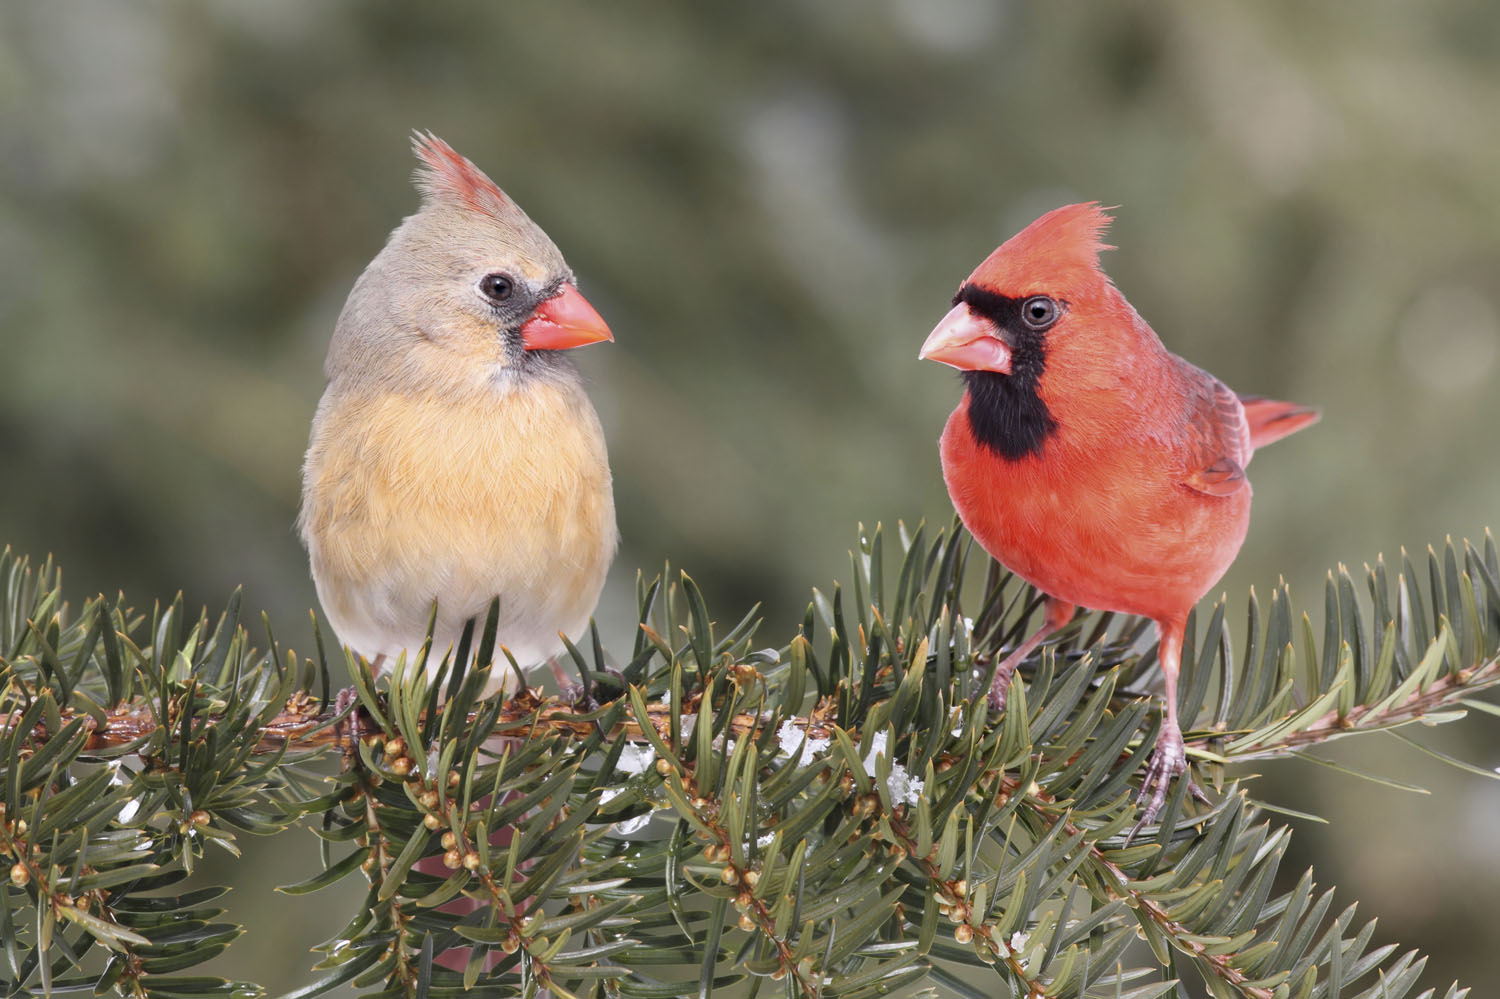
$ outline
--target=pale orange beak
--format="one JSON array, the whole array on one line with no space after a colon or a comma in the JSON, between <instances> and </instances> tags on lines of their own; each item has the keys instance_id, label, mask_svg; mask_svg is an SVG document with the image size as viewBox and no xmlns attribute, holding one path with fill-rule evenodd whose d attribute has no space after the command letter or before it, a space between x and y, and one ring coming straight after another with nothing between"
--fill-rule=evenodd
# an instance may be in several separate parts
<instances>
[{"instance_id":1,"label":"pale orange beak","mask_svg":"<svg viewBox=\"0 0 1500 999\"><path fill-rule=\"evenodd\" d=\"M572 284L564 284L558 292L538 305L530 318L519 328L525 350L561 350L614 339L604 320Z\"/></svg>"},{"instance_id":2,"label":"pale orange beak","mask_svg":"<svg viewBox=\"0 0 1500 999\"><path fill-rule=\"evenodd\" d=\"M961 370L984 370L1007 374L1011 373L1011 350L1003 340L999 328L991 321L974 314L967 303L960 302L949 311L931 332L919 352L919 359L928 359L940 362Z\"/></svg>"}]
</instances>

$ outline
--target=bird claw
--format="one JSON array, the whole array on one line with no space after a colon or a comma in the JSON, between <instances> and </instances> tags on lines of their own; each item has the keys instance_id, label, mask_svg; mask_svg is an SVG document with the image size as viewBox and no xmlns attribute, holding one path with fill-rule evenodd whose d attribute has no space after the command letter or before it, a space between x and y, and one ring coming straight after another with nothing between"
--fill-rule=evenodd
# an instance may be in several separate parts
<instances>
[{"instance_id":1,"label":"bird claw","mask_svg":"<svg viewBox=\"0 0 1500 999\"><path fill-rule=\"evenodd\" d=\"M1151 755L1136 803L1145 806L1141 817L1127 837L1127 845L1143 827L1155 821L1165 804L1168 791L1173 779L1182 776L1187 782L1187 791L1195 798L1205 804L1209 803L1209 798L1190 776L1183 738L1175 726L1164 731Z\"/></svg>"},{"instance_id":2,"label":"bird claw","mask_svg":"<svg viewBox=\"0 0 1500 999\"><path fill-rule=\"evenodd\" d=\"M601 693L599 679L597 675L591 686L587 687L581 683L571 683L560 689L559 698L575 710L586 712L594 711L602 705L597 696ZM619 670L607 667L604 672L618 687L622 693L629 685Z\"/></svg>"},{"instance_id":3,"label":"bird claw","mask_svg":"<svg viewBox=\"0 0 1500 999\"><path fill-rule=\"evenodd\" d=\"M621 671L612 667L605 667L603 675L609 677L618 690L611 699L617 698L628 690L629 684L624 675ZM594 680L594 693L597 697L600 692L600 680L597 673Z\"/></svg>"},{"instance_id":4,"label":"bird claw","mask_svg":"<svg viewBox=\"0 0 1500 999\"><path fill-rule=\"evenodd\" d=\"M1003 711L1007 702L1008 691L1012 681L1016 664L1014 654L1003 660L996 668L995 674L987 695L987 701L989 709L996 712ZM975 695L979 692L976 686Z\"/></svg>"},{"instance_id":5,"label":"bird claw","mask_svg":"<svg viewBox=\"0 0 1500 999\"><path fill-rule=\"evenodd\" d=\"M1141 824L1153 822L1165 804L1166 796L1172 780L1187 770L1186 758L1179 745L1159 744L1153 752L1147 768L1136 803L1144 806Z\"/></svg>"},{"instance_id":6,"label":"bird claw","mask_svg":"<svg viewBox=\"0 0 1500 999\"><path fill-rule=\"evenodd\" d=\"M1004 710L1006 704L1008 691L1012 675L1007 671L997 670L995 677L987 696L988 704L991 710L999 712Z\"/></svg>"},{"instance_id":7,"label":"bird claw","mask_svg":"<svg viewBox=\"0 0 1500 999\"><path fill-rule=\"evenodd\" d=\"M990 686L990 711L1005 711L1005 695L1011 692L1011 677L1002 673L996 673L994 682Z\"/></svg>"},{"instance_id":8,"label":"bird claw","mask_svg":"<svg viewBox=\"0 0 1500 999\"><path fill-rule=\"evenodd\" d=\"M352 686L341 689L335 696L332 707L335 718L352 707L345 719L339 722L335 728L335 735L341 738L347 735L348 740L346 752L353 752L362 735L362 729L357 691Z\"/></svg>"}]
</instances>

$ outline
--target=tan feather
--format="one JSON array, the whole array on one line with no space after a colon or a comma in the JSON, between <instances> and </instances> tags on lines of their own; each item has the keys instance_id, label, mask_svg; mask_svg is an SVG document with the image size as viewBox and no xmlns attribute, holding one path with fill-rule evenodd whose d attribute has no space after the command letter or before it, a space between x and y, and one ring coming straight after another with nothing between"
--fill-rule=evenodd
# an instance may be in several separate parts
<instances>
[{"instance_id":1,"label":"tan feather","mask_svg":"<svg viewBox=\"0 0 1500 999\"><path fill-rule=\"evenodd\" d=\"M526 666L562 649L557 632L577 633L593 610L617 542L610 476L601 428L580 387L556 383L445 401L398 394L325 398L304 469L308 487L300 526L312 558L320 599L336 631L364 656L393 655L421 644L431 604L438 601L438 647L455 640L468 617L482 616L493 597L501 597L500 641Z\"/></svg>"}]
</instances>

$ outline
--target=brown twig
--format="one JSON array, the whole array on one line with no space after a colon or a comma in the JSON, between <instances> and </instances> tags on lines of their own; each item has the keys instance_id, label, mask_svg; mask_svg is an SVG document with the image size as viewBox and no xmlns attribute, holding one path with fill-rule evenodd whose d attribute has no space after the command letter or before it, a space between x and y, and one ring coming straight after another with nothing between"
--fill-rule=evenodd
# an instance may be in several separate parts
<instances>
[{"instance_id":1,"label":"brown twig","mask_svg":"<svg viewBox=\"0 0 1500 999\"><path fill-rule=\"evenodd\" d=\"M320 699L301 691L290 698L284 708L261 730L255 753L349 747L349 726L333 725L334 711L320 711ZM593 712L585 712L561 699L530 689L520 692L502 707L495 728L495 735L506 735L508 729L525 728L529 736L550 732L586 736L594 732ZM63 727L82 716L88 733L81 753L88 754L129 745L164 728L151 704L139 700L106 710L102 724L93 716L70 707L59 712ZM667 704L649 704L648 719L660 737L669 742L681 741L673 730L671 710ZM766 719L744 711L733 716L728 727L735 737L760 733ZM818 705L805 721L809 732L814 737L831 735L825 725L834 708L831 702ZM646 738L638 722L631 716L614 725L609 737L640 741ZM697 713L702 693L694 693L683 699L681 717L691 717ZM36 725L29 736L33 744L39 747L55 734L44 725ZM0 734L21 722L21 711L0 715ZM368 743L383 735L377 727L361 727L360 738ZM215 724L216 715L204 715L203 724Z\"/></svg>"}]
</instances>

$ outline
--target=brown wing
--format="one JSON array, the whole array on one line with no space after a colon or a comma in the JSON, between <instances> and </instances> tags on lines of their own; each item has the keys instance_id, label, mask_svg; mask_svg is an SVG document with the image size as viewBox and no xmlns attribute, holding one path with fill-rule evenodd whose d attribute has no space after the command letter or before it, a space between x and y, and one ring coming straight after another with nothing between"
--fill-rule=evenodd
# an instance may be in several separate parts
<instances>
[{"instance_id":1,"label":"brown wing","mask_svg":"<svg viewBox=\"0 0 1500 999\"><path fill-rule=\"evenodd\" d=\"M1243 407L1235 393L1210 374L1181 361L1186 386L1185 432L1187 449L1185 485L1199 492L1215 496L1228 496L1247 486L1244 469L1252 452L1249 428Z\"/></svg>"}]
</instances>

